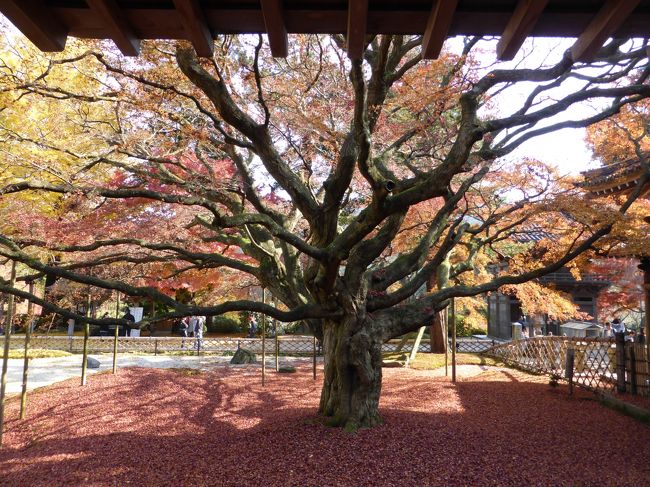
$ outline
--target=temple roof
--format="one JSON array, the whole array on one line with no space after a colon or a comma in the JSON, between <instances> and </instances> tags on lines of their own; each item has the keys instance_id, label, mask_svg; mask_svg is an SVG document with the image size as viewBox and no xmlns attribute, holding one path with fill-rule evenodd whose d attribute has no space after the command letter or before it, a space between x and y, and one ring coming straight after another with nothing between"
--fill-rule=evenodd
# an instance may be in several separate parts
<instances>
[{"instance_id":1,"label":"temple roof","mask_svg":"<svg viewBox=\"0 0 650 487\"><path fill-rule=\"evenodd\" d=\"M601 196L609 194L614 194L625 193L631 191L638 186L643 174L643 165L641 160L635 157L619 162L606 165L595 169L582 172L584 180L577 184L595 196ZM650 182L644 190L644 193L650 194ZM645 156L650 156L650 153Z\"/></svg>"},{"instance_id":2,"label":"temple roof","mask_svg":"<svg viewBox=\"0 0 650 487\"><path fill-rule=\"evenodd\" d=\"M214 37L219 34L252 33L267 33L273 56L287 56L287 33L323 33L346 34L350 58L360 58L367 35L380 34L421 34L424 58L436 58L446 37L456 35L492 35L501 37L497 47L498 59L512 59L527 36L578 37L570 52L575 60L588 61L610 37L647 37L650 23L650 0L376 0L1 0L0 12L10 19L36 46L45 51L62 51L68 36L84 38L112 39L125 55L137 55L141 39L186 39L192 42L200 56L211 56Z\"/></svg>"}]
</instances>

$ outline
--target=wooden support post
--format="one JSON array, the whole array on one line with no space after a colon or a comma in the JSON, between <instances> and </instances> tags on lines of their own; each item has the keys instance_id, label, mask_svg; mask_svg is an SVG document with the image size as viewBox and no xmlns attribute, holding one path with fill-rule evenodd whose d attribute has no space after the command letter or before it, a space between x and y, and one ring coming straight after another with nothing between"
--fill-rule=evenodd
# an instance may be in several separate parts
<instances>
[{"instance_id":1,"label":"wooden support post","mask_svg":"<svg viewBox=\"0 0 650 487\"><path fill-rule=\"evenodd\" d=\"M10 345L11 327L12 329L14 310L14 297L11 293L8 298L7 313L5 322L4 351L2 369L2 374L0 380L0 447L2 446L4 426L4 416L5 398L7 378L8 360ZM10 281L10 287L14 288L16 279L16 261L12 262Z\"/></svg>"},{"instance_id":2,"label":"wooden support post","mask_svg":"<svg viewBox=\"0 0 650 487\"><path fill-rule=\"evenodd\" d=\"M81 386L85 386L87 383L87 368L88 348L89 328L89 324L88 320L85 320L84 325L83 357L82 368ZM89 318L91 315L91 293L89 288L86 306L86 318Z\"/></svg>"},{"instance_id":3,"label":"wooden support post","mask_svg":"<svg viewBox=\"0 0 650 487\"><path fill-rule=\"evenodd\" d=\"M424 332L426 328L425 326L421 326L419 330L413 347L410 353L407 363L407 365L416 358L421 340L423 336Z\"/></svg>"},{"instance_id":4,"label":"wooden support post","mask_svg":"<svg viewBox=\"0 0 650 487\"><path fill-rule=\"evenodd\" d=\"M114 333L113 352L112 373L116 375L117 367L117 359L118 345L119 325L118 327L116 324Z\"/></svg>"},{"instance_id":5,"label":"wooden support post","mask_svg":"<svg viewBox=\"0 0 650 487\"><path fill-rule=\"evenodd\" d=\"M158 340L156 339L154 343L154 353L156 357L158 354Z\"/></svg>"},{"instance_id":6,"label":"wooden support post","mask_svg":"<svg viewBox=\"0 0 650 487\"><path fill-rule=\"evenodd\" d=\"M573 393L573 381L574 371L575 349L573 348L568 348L567 351L565 369L565 378L567 378L569 382L569 392L571 396Z\"/></svg>"},{"instance_id":7,"label":"wooden support post","mask_svg":"<svg viewBox=\"0 0 650 487\"><path fill-rule=\"evenodd\" d=\"M625 374L626 369L625 364L626 360L625 353L625 342L624 333L615 333L616 352L617 366L616 372L617 378L617 392L622 393L626 393Z\"/></svg>"},{"instance_id":8,"label":"wooden support post","mask_svg":"<svg viewBox=\"0 0 650 487\"><path fill-rule=\"evenodd\" d=\"M87 384L87 366L88 348L89 326L89 322L85 320L84 327L83 355L82 368L81 385L84 386Z\"/></svg>"},{"instance_id":9,"label":"wooden support post","mask_svg":"<svg viewBox=\"0 0 650 487\"><path fill-rule=\"evenodd\" d=\"M116 325L114 334L113 353L113 360L112 373L116 375L117 367L117 359L118 343L119 327L120 326ZM116 303L116 319L119 319L120 297L120 294L121 293L117 292Z\"/></svg>"},{"instance_id":10,"label":"wooden support post","mask_svg":"<svg viewBox=\"0 0 650 487\"><path fill-rule=\"evenodd\" d=\"M646 349L647 369L650 374L650 258L646 257L641 259L641 262L639 268L643 273L644 304L645 326L645 343ZM648 49L648 54L650 57L650 46Z\"/></svg>"},{"instance_id":11,"label":"wooden support post","mask_svg":"<svg viewBox=\"0 0 650 487\"><path fill-rule=\"evenodd\" d=\"M456 315L455 302L455 298L452 298L451 305L452 327L452 382L456 383Z\"/></svg>"},{"instance_id":12,"label":"wooden support post","mask_svg":"<svg viewBox=\"0 0 650 487\"><path fill-rule=\"evenodd\" d=\"M29 344L31 336L31 322L28 322L25 336L24 357L23 369L22 384L21 400L20 419L25 419L26 415L27 397L28 370L29 366Z\"/></svg>"},{"instance_id":13,"label":"wooden support post","mask_svg":"<svg viewBox=\"0 0 650 487\"><path fill-rule=\"evenodd\" d=\"M262 313L262 386L265 386L265 376L266 370L265 363L266 355L265 346L266 324L266 315ZM266 300L266 293L265 288L262 288L262 303L264 304Z\"/></svg>"},{"instance_id":14,"label":"wooden support post","mask_svg":"<svg viewBox=\"0 0 650 487\"><path fill-rule=\"evenodd\" d=\"M635 345L632 343L629 348L630 352L630 384L631 382L630 391L633 394L637 394L638 391L637 386L637 379L636 360Z\"/></svg>"},{"instance_id":15,"label":"wooden support post","mask_svg":"<svg viewBox=\"0 0 650 487\"><path fill-rule=\"evenodd\" d=\"M275 331L275 369L277 373L279 370L279 349L280 351L279 340L277 330L277 324L276 322Z\"/></svg>"},{"instance_id":16,"label":"wooden support post","mask_svg":"<svg viewBox=\"0 0 650 487\"><path fill-rule=\"evenodd\" d=\"M316 380L316 368L317 362L316 358L317 354L317 340L315 336L313 338L313 379Z\"/></svg>"},{"instance_id":17,"label":"wooden support post","mask_svg":"<svg viewBox=\"0 0 650 487\"><path fill-rule=\"evenodd\" d=\"M445 377L449 376L448 368L449 362L449 317L450 309L446 309L444 323L442 324L443 328L444 337L445 345Z\"/></svg>"}]
</instances>

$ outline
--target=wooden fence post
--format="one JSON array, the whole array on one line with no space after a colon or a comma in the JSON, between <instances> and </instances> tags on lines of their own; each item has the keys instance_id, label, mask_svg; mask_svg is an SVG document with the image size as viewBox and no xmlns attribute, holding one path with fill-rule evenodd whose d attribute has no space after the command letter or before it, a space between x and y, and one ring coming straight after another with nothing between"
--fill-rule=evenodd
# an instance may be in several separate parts
<instances>
[{"instance_id":1,"label":"wooden fence post","mask_svg":"<svg viewBox=\"0 0 650 487\"><path fill-rule=\"evenodd\" d=\"M625 342L624 333L616 333L615 336L616 349L617 367L616 373L617 375L617 392L622 393L626 393L626 380L625 382L626 365Z\"/></svg>"},{"instance_id":2,"label":"wooden fence post","mask_svg":"<svg viewBox=\"0 0 650 487\"><path fill-rule=\"evenodd\" d=\"M574 371L575 349L573 348L568 348L566 356L565 373L565 378L567 378L569 382L569 392L571 396L573 393L573 381Z\"/></svg>"},{"instance_id":3,"label":"wooden fence post","mask_svg":"<svg viewBox=\"0 0 650 487\"><path fill-rule=\"evenodd\" d=\"M633 394L637 394L637 379L636 360L636 356L634 344L631 344L629 348L630 352L630 384L631 382L630 392Z\"/></svg>"}]
</instances>

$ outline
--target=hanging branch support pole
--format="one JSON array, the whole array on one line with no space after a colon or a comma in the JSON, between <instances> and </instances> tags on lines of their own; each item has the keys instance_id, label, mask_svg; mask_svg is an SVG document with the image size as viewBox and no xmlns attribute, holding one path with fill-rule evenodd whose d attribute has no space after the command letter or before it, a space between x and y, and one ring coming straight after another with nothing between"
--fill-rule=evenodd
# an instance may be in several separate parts
<instances>
[{"instance_id":1,"label":"hanging branch support pole","mask_svg":"<svg viewBox=\"0 0 650 487\"><path fill-rule=\"evenodd\" d=\"M4 351L2 369L2 373L0 381L0 446L2 446L4 426L4 416L5 398L7 378L8 361L9 353L11 329L13 321L14 309L14 296L9 294L8 302L8 306L5 324ZM14 288L16 279L16 262L13 260L11 269L10 286Z\"/></svg>"},{"instance_id":2,"label":"hanging branch support pole","mask_svg":"<svg viewBox=\"0 0 650 487\"><path fill-rule=\"evenodd\" d=\"M84 325L83 355L82 368L81 385L84 386L87 384L87 368L88 348L89 328L89 324L88 320L85 320ZM91 297L89 291L87 299L86 313L86 317L90 318L90 313Z\"/></svg>"},{"instance_id":3,"label":"hanging branch support pole","mask_svg":"<svg viewBox=\"0 0 650 487\"><path fill-rule=\"evenodd\" d=\"M315 335L313 338L313 379L316 380L317 368L317 339Z\"/></svg>"},{"instance_id":4,"label":"hanging branch support pole","mask_svg":"<svg viewBox=\"0 0 650 487\"><path fill-rule=\"evenodd\" d=\"M452 382L456 383L456 317L455 298L452 298L451 304L452 334Z\"/></svg>"},{"instance_id":5,"label":"hanging branch support pole","mask_svg":"<svg viewBox=\"0 0 650 487\"><path fill-rule=\"evenodd\" d=\"M266 362L265 338L266 332L266 315L263 314L262 317L262 386L265 386ZM266 302L266 293L265 288L262 288L262 303L265 304Z\"/></svg>"},{"instance_id":6,"label":"hanging branch support pole","mask_svg":"<svg viewBox=\"0 0 650 487\"><path fill-rule=\"evenodd\" d=\"M117 358L118 342L119 326L116 324L114 333L113 352L113 360L112 373L116 375L117 367ZM119 319L120 297L120 294L121 293L117 292L116 307L116 319Z\"/></svg>"},{"instance_id":7,"label":"hanging branch support pole","mask_svg":"<svg viewBox=\"0 0 650 487\"><path fill-rule=\"evenodd\" d=\"M25 338L23 370L22 385L21 400L20 419L25 419L26 415L27 397L28 370L29 368L29 346L31 334L32 323L30 319L27 324L26 334ZM30 303L31 306L31 300Z\"/></svg>"}]
</instances>

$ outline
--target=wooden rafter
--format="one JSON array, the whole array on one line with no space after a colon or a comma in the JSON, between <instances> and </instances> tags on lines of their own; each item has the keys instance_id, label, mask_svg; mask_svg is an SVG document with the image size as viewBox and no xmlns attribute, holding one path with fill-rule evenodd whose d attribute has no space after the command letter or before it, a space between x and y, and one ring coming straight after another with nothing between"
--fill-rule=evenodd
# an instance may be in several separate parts
<instances>
[{"instance_id":1,"label":"wooden rafter","mask_svg":"<svg viewBox=\"0 0 650 487\"><path fill-rule=\"evenodd\" d=\"M65 46L68 30L56 17L48 7L40 0L0 0L0 8L3 14L7 16L12 23L21 30L24 35L38 48L43 51L62 51Z\"/></svg>"},{"instance_id":2,"label":"wooden rafter","mask_svg":"<svg viewBox=\"0 0 650 487\"><path fill-rule=\"evenodd\" d=\"M176 10L179 14L183 28L188 40L191 42L198 56L203 57L212 57L213 53L213 38L198 0L173 0Z\"/></svg>"},{"instance_id":3,"label":"wooden rafter","mask_svg":"<svg viewBox=\"0 0 650 487\"><path fill-rule=\"evenodd\" d=\"M541 14L548 3L548 0L520 0L502 35L497 45L497 57L501 60L512 60L519 49L536 24Z\"/></svg>"},{"instance_id":4,"label":"wooden rafter","mask_svg":"<svg viewBox=\"0 0 650 487\"><path fill-rule=\"evenodd\" d=\"M271 50L273 56L283 58L288 55L288 40L287 31L284 20L281 0L261 0L262 12Z\"/></svg>"},{"instance_id":5,"label":"wooden rafter","mask_svg":"<svg viewBox=\"0 0 650 487\"><path fill-rule=\"evenodd\" d=\"M86 0L89 7L94 11L102 18L111 38L123 54L129 56L138 56L140 48L140 41L134 33L132 28L115 0Z\"/></svg>"},{"instance_id":6,"label":"wooden rafter","mask_svg":"<svg viewBox=\"0 0 650 487\"><path fill-rule=\"evenodd\" d=\"M608 0L582 33L571 49L571 54L574 61L589 61L603 45L608 37L612 36L620 26L639 4L641 0Z\"/></svg>"},{"instance_id":7,"label":"wooden rafter","mask_svg":"<svg viewBox=\"0 0 650 487\"><path fill-rule=\"evenodd\" d=\"M350 59L359 59L362 57L364 48L367 24L368 6L368 0L349 0L348 5L347 34L347 54Z\"/></svg>"},{"instance_id":8,"label":"wooden rafter","mask_svg":"<svg viewBox=\"0 0 650 487\"><path fill-rule=\"evenodd\" d=\"M459 0L436 0L429 16L422 43L422 57L425 59L434 59L438 57L448 33Z\"/></svg>"}]
</instances>

